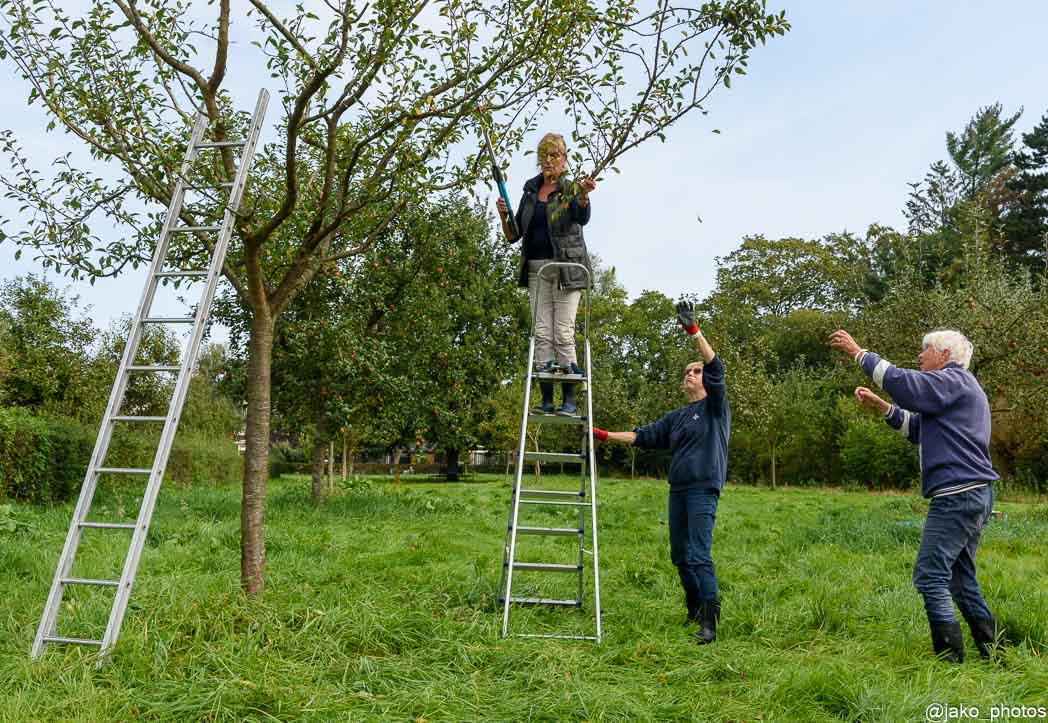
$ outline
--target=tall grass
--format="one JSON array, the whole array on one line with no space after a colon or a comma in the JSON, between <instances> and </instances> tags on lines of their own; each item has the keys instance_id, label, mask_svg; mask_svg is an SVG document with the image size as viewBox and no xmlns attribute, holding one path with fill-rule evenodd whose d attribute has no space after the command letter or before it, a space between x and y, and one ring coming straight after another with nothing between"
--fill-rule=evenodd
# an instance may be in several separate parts
<instances>
[{"instance_id":1,"label":"tall grass","mask_svg":"<svg viewBox=\"0 0 1048 723\"><path fill-rule=\"evenodd\" d=\"M668 560L664 482L600 481L601 563L605 640L603 644L498 638L497 593L509 489L500 477L483 484L364 484L313 507L305 478L281 478L271 485L267 517L268 576L265 597L248 601L239 592L239 491L235 488L168 488L162 493L118 648L100 669L89 651L52 646L41 661L29 661L28 652L72 509L69 505L46 509L16 505L0 528L0 720L570 720L922 720L928 704L1048 704L1048 570L1044 559L1048 514L1033 505L1001 504L1007 519L990 523L979 554L980 580L989 600L1014 639L997 664L981 661L969 641L968 661L958 667L933 660L920 600L909 581L925 503L911 496L728 487L720 504L714 546L724 608L718 642L699 648L684 625L682 595ZM76 575L112 575L123 557L124 532L94 530ZM109 599L99 594L71 596L62 614L65 634L101 632ZM591 626L587 609L514 615L514 624ZM113 519L129 504L113 495L98 501Z\"/></svg>"}]
</instances>

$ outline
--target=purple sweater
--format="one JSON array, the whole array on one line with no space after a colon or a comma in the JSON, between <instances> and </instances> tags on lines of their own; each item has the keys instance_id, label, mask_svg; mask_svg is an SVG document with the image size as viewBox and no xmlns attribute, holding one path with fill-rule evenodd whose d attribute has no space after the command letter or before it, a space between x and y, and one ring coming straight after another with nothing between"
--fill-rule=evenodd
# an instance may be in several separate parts
<instances>
[{"instance_id":1,"label":"purple sweater","mask_svg":"<svg viewBox=\"0 0 1048 723\"><path fill-rule=\"evenodd\" d=\"M966 491L999 479L990 462L989 451L991 420L987 397L974 376L959 364L950 362L942 370L927 372L899 368L872 352L865 352L858 358L862 369L896 401L886 416L886 422L912 442L919 445L923 497L927 498Z\"/></svg>"}]
</instances>

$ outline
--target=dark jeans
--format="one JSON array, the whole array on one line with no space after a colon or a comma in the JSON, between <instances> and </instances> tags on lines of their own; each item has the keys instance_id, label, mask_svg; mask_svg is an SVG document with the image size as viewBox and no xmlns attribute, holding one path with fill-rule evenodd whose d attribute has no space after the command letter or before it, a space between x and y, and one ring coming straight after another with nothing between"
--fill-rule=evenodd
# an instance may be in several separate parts
<instances>
[{"instance_id":1,"label":"dark jeans","mask_svg":"<svg viewBox=\"0 0 1048 723\"><path fill-rule=\"evenodd\" d=\"M933 623L955 622L951 597L967 620L992 617L976 580L975 556L982 532L992 510L994 496L992 485L981 488L950 496L936 497L931 499L913 574L913 584L923 596L928 619Z\"/></svg>"},{"instance_id":2,"label":"dark jeans","mask_svg":"<svg viewBox=\"0 0 1048 723\"><path fill-rule=\"evenodd\" d=\"M711 553L712 535L719 497L717 489L687 489L669 492L668 511L671 561L677 567L681 582L686 593L697 594L699 600L712 600L718 598L718 585Z\"/></svg>"}]
</instances>

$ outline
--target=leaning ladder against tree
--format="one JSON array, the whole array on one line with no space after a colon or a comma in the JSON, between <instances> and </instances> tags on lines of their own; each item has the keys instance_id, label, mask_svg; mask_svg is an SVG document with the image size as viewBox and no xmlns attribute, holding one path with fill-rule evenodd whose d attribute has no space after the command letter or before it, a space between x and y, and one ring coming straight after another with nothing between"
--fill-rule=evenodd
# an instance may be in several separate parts
<instances>
[{"instance_id":1,"label":"leaning ladder against tree","mask_svg":"<svg viewBox=\"0 0 1048 723\"><path fill-rule=\"evenodd\" d=\"M234 227L236 213L249 174L269 96L264 88L259 95L246 140L204 140L209 117L198 113L179 174L175 179L167 216L153 256L146 284L132 323L108 403L31 652L37 658L48 643L99 646L103 656L113 648L117 640L164 473L215 292ZM240 161L233 181L218 184L220 189L229 189L228 200L221 201L222 223L189 225L177 223L184 210L193 213L191 206L184 207L186 192L201 192L205 200L210 187L189 180L202 150L241 149ZM67 585L113 587L116 592L102 640L56 635L57 619ZM73 567L83 531L131 531L131 538L119 580L93 579L73 576ZM102 522L90 520L92 502L100 477L105 474L147 478L136 522ZM163 425L151 468L105 466L115 423ZM131 373L153 374L176 373L169 407L165 416L139 416L120 413ZM179 366L135 364L136 356L146 325L181 324L193 326ZM204 280L204 289L193 316L179 317L157 316L152 310L160 283ZM174 234L196 234L215 239L207 242L211 253L207 269L185 269L169 252Z\"/></svg>"}]
</instances>

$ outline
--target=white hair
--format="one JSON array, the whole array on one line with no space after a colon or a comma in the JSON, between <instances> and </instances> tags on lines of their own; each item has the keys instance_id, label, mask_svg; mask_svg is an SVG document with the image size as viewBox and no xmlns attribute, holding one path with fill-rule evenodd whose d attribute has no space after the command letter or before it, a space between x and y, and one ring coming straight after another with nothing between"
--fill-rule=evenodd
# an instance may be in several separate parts
<instances>
[{"instance_id":1,"label":"white hair","mask_svg":"<svg viewBox=\"0 0 1048 723\"><path fill-rule=\"evenodd\" d=\"M928 333L923 337L922 346L926 348L930 347L939 352L950 351L949 361L959 363L963 368L968 369L973 352L973 346L969 339L960 332L952 329L938 329Z\"/></svg>"}]
</instances>

